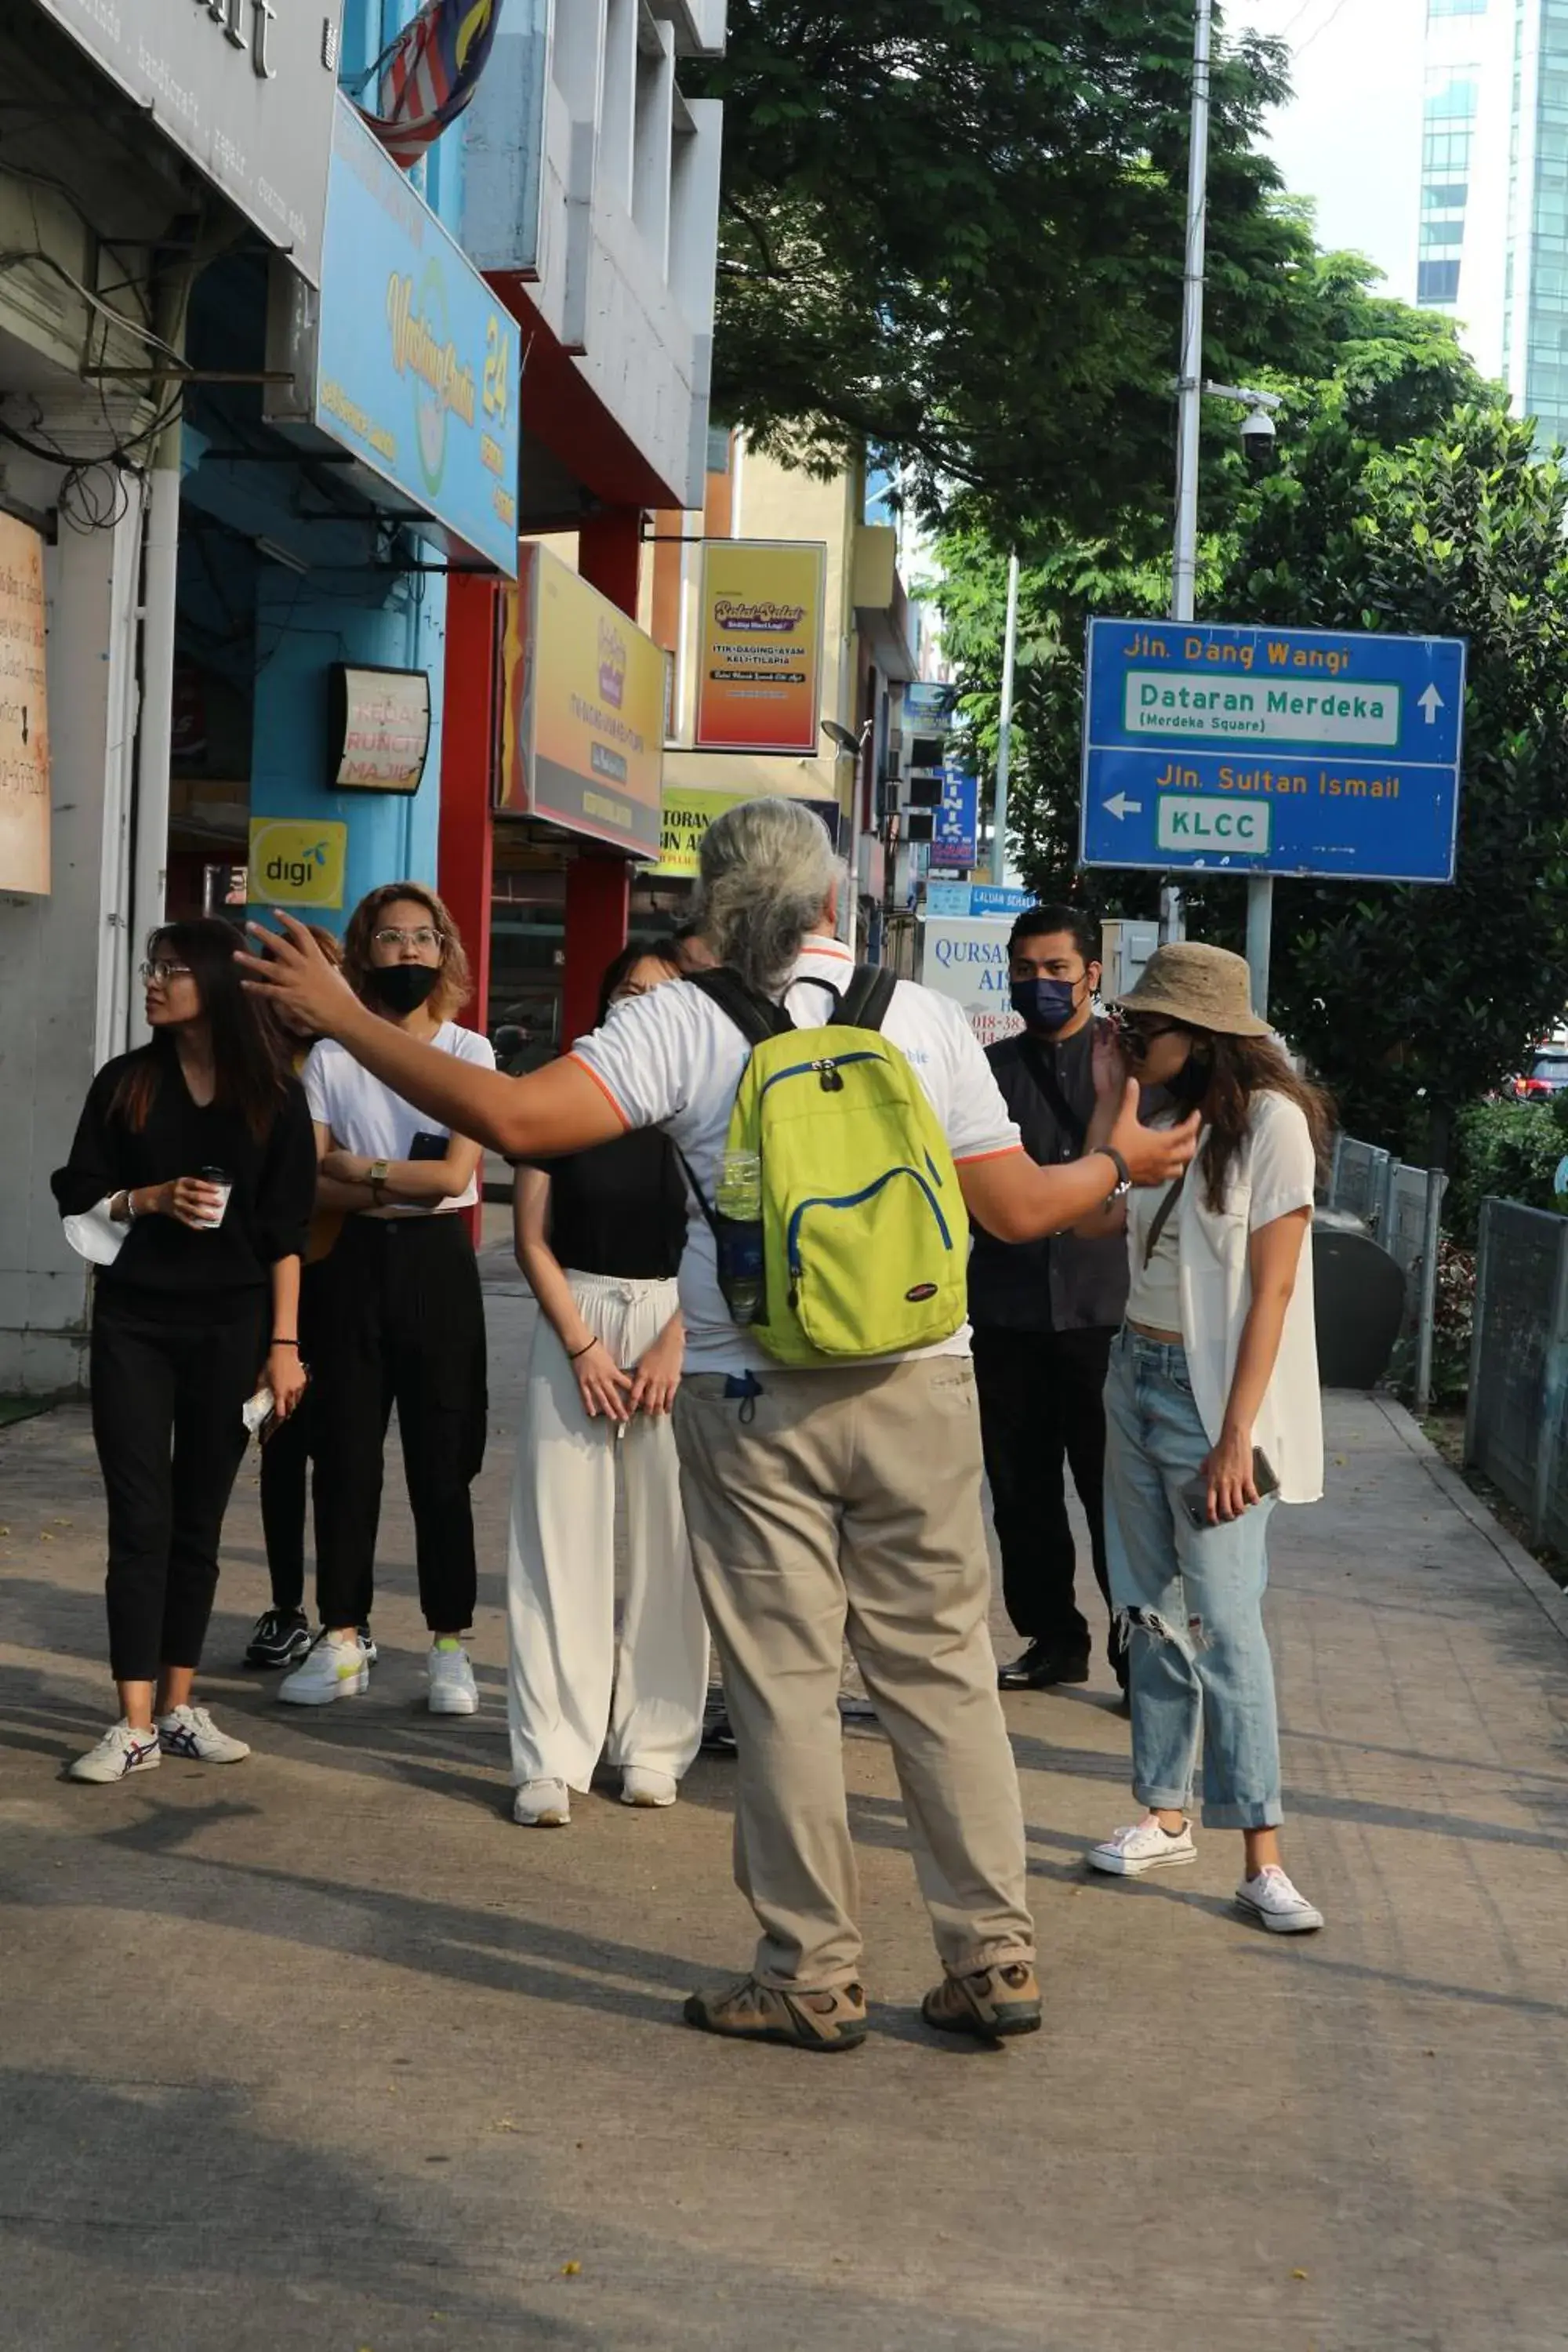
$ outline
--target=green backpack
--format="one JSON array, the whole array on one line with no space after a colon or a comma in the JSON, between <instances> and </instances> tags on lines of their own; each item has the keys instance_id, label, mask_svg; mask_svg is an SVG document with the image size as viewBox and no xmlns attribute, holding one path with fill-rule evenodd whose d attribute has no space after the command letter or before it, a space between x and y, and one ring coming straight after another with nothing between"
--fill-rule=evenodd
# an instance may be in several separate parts
<instances>
[{"instance_id":1,"label":"green backpack","mask_svg":"<svg viewBox=\"0 0 1568 2352\"><path fill-rule=\"evenodd\" d=\"M731 1112L726 1150L758 1154L762 1171L763 1298L752 1326L763 1349L784 1364L821 1369L928 1348L952 1335L966 1318L969 1228L953 1161L939 1118L904 1055L879 1034L897 984L890 971L858 966L825 1027L798 1031L783 1007L753 994L735 974L723 969L692 975L687 983L702 989L738 1027L752 1050ZM700 1204L721 1247L721 1220L693 1183Z\"/></svg>"}]
</instances>

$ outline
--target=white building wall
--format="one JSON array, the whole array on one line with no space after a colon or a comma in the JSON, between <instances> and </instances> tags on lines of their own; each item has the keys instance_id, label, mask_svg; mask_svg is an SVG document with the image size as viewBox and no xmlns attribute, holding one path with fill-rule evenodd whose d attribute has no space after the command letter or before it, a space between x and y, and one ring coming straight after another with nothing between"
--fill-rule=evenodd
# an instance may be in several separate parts
<instances>
[{"instance_id":1,"label":"white building wall","mask_svg":"<svg viewBox=\"0 0 1568 2352\"><path fill-rule=\"evenodd\" d=\"M0 1392L51 1393L70 1388L83 1376L87 1291L84 1265L65 1244L47 1180L66 1156L85 1094L98 1066L127 1045L134 946L128 923L136 709L135 662L142 514L138 486L125 477L122 512L111 529L79 530L63 523L47 559L47 689L52 759L52 891L47 899L0 898ZM58 475L7 461L7 488L41 509L52 503ZM111 510L115 483L106 471L95 486Z\"/></svg>"},{"instance_id":2,"label":"white building wall","mask_svg":"<svg viewBox=\"0 0 1568 2352\"><path fill-rule=\"evenodd\" d=\"M481 270L522 279L544 323L576 360L584 383L666 486L671 506L701 502L711 359L721 108L716 101L688 102L678 87L680 57L723 47L723 5L647 5L647 0L510 0L466 124L464 246Z\"/></svg>"}]
</instances>

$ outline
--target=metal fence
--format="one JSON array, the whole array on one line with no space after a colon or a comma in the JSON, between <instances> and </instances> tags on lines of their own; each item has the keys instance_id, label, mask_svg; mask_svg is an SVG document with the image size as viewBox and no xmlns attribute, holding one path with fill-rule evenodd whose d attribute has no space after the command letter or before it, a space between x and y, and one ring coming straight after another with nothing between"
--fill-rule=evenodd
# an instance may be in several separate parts
<instances>
[{"instance_id":1,"label":"metal fence","mask_svg":"<svg viewBox=\"0 0 1568 2352\"><path fill-rule=\"evenodd\" d=\"M1531 1538L1568 1553L1568 1217L1489 1197L1481 1210L1465 1444L1466 1455L1526 1516Z\"/></svg>"},{"instance_id":2,"label":"metal fence","mask_svg":"<svg viewBox=\"0 0 1568 2352\"><path fill-rule=\"evenodd\" d=\"M1325 1206L1356 1215L1399 1265L1405 1276L1405 1304L1400 1339L1414 1349L1413 1377L1417 1408L1424 1411L1430 1401L1433 1339L1442 1205L1448 1181L1446 1172L1408 1166L1380 1148L1344 1135L1336 1138L1331 1171L1324 1199Z\"/></svg>"}]
</instances>

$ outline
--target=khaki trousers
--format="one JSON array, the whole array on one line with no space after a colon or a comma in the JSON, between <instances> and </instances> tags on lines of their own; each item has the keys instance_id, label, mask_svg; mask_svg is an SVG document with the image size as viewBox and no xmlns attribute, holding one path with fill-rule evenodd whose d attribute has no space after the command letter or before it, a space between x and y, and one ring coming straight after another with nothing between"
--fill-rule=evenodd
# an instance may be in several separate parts
<instances>
[{"instance_id":1,"label":"khaki trousers","mask_svg":"<svg viewBox=\"0 0 1568 2352\"><path fill-rule=\"evenodd\" d=\"M967 1359L941 1357L850 1370L764 1372L760 1395L730 1397L723 1375L690 1375L678 1395L675 1420L689 1530L739 1748L734 1871L763 1928L755 1971L764 1983L820 1990L854 1982L861 1970L857 1874L847 1818L837 1696L845 1633L891 1742L920 1881L942 1962L952 1974L1033 1956L1021 1804L986 1624L991 1579L980 1506L981 1451L973 1370Z\"/></svg>"}]
</instances>

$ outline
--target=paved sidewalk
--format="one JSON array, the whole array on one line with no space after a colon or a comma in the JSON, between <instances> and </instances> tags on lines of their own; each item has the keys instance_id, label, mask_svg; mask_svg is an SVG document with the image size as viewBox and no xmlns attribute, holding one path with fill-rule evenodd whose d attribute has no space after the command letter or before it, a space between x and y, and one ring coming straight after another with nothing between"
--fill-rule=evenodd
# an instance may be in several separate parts
<instances>
[{"instance_id":1,"label":"paved sidewalk","mask_svg":"<svg viewBox=\"0 0 1568 2352\"><path fill-rule=\"evenodd\" d=\"M1566 2342L1568 1607L1394 1411L1363 1399L1331 1404L1331 1502L1279 1517L1271 1620L1282 1689L1290 1864L1330 1916L1324 1937L1292 1946L1240 1924L1229 1906L1239 1840L1205 1836L1197 1869L1138 1885L1085 1878L1082 1848L1127 1815L1126 1738L1108 1685L1008 1701L1026 1801L1048 2001L1047 2033L1002 2053L939 2047L914 2012L933 1971L886 1748L874 1731L847 1737L879 2031L838 2065L703 2039L679 2024L680 1995L747 1957L749 1918L729 1883L728 1768L700 1759L671 1814L584 1801L567 1834L523 1833L507 1820L499 1563L526 1305L502 1280L492 1287L497 1424L482 1494L481 1717L458 1723L423 1714L406 1515L389 1511L377 1674L366 1699L301 1716L231 1666L264 1592L252 1474L236 1503L205 1696L258 1751L239 1770L174 1765L122 1790L65 1785L59 1768L104 1718L99 1502L85 1419L65 1411L0 1435L0 2341L19 2352L425 2352L425 2347L882 2352L1560 2351Z\"/></svg>"}]
</instances>

